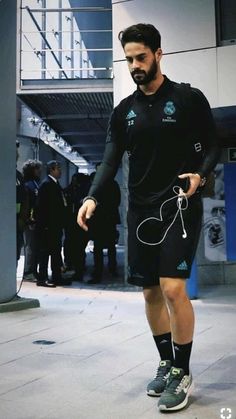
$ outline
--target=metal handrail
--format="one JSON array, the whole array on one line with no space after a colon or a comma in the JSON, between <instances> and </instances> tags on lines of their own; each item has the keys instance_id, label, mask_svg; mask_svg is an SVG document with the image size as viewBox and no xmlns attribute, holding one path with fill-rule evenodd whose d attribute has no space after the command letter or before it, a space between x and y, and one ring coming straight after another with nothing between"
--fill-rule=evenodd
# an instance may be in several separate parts
<instances>
[{"instance_id":1,"label":"metal handrail","mask_svg":"<svg viewBox=\"0 0 236 419\"><path fill-rule=\"evenodd\" d=\"M28 72L32 73L32 72L51 71L55 72L68 71L106 71L110 71L114 69L111 67L86 67L74 68L68 67L70 68L62 68L58 69L52 68L53 69L47 68L34 69L26 70L22 69L19 71L24 72Z\"/></svg>"},{"instance_id":2,"label":"metal handrail","mask_svg":"<svg viewBox=\"0 0 236 419\"><path fill-rule=\"evenodd\" d=\"M111 78L113 77L113 68L109 66L109 61L107 67L96 67L90 66L90 61L84 62L83 64L83 53L95 52L104 54L107 52L112 53L113 49L111 48L85 48L84 43L77 43L74 47L74 42L70 41L69 48L62 48L62 44L57 45L57 48L52 47L48 34L53 35L59 39L66 33L72 35L77 34L92 33L96 34L103 33L112 33L112 29L95 29L75 30L75 32L71 26L70 30L64 30L59 26L59 30L46 30L46 26L40 25L34 13L40 12L42 15L48 12L57 12L60 14L64 12L69 12L73 14L73 12L111 12L112 8L100 7L88 7L50 8L31 8L27 6L20 8L23 13L28 13L32 20L35 26L35 30L31 31L24 31L21 26L21 37L23 36L29 44L30 49L22 49L22 43L20 49L21 57L22 59L22 54L25 54L25 61L20 63L20 79L22 80L27 77L27 74L33 73L31 74L41 73L41 78L45 78L48 73L53 79L56 72L60 78L62 77L67 79L74 78L84 78L84 76L88 78L97 78L98 71L110 73L103 73L104 77ZM36 54L40 59L42 67L36 69L34 68L29 68L27 64L29 52L31 54ZM40 49L36 48L29 43L30 34L37 34L41 37L44 44L39 45ZM58 68L46 68L46 62L47 52L51 53L57 67ZM71 57L71 63L65 69L65 64L62 63L63 53L68 53L66 58ZM80 58L78 63L79 67L74 66L74 59L79 55ZM78 71L77 75L73 74Z\"/></svg>"},{"instance_id":3,"label":"metal handrail","mask_svg":"<svg viewBox=\"0 0 236 419\"><path fill-rule=\"evenodd\" d=\"M87 51L91 52L96 51L100 52L107 51L113 51L113 49L111 48L96 48L92 49L90 48L86 48L80 49L82 48L64 49L58 49L50 48L47 48L43 49L37 49L37 52L52 52L50 51L59 52L87 52ZM35 52L34 50L20 50L23 52L29 53Z\"/></svg>"},{"instance_id":4,"label":"metal handrail","mask_svg":"<svg viewBox=\"0 0 236 419\"><path fill-rule=\"evenodd\" d=\"M103 33L112 32L112 29L92 29L88 30L72 30L74 31L68 30L58 30L55 32L60 33ZM53 34L53 32L51 29L50 31L46 30L42 30L40 31L23 31L22 33L34 34L35 33L49 33Z\"/></svg>"},{"instance_id":5,"label":"metal handrail","mask_svg":"<svg viewBox=\"0 0 236 419\"><path fill-rule=\"evenodd\" d=\"M62 69L61 63L60 62L54 53L54 51L52 50L50 45L46 37L41 32L41 36L45 43L45 45L47 45L51 51L51 53L55 61L60 69ZM34 16L32 12L28 6L25 8L31 17L32 20L37 29L41 31L41 28ZM64 72L63 72L65 77L67 78L67 74Z\"/></svg>"},{"instance_id":6,"label":"metal handrail","mask_svg":"<svg viewBox=\"0 0 236 419\"><path fill-rule=\"evenodd\" d=\"M57 12L61 13L66 12L99 12L112 11L112 9L111 8L101 7L81 7L61 8L50 8L52 9L44 8L31 8L28 6L23 6L25 7L21 7L21 9L30 9L32 13L37 12L45 13L48 12Z\"/></svg>"}]
</instances>

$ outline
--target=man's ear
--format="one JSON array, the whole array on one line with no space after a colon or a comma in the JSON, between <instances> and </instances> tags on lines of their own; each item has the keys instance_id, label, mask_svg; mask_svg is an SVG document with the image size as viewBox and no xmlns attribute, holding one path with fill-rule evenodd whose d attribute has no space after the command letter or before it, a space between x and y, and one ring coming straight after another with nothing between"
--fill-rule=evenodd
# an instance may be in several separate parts
<instances>
[{"instance_id":1,"label":"man's ear","mask_svg":"<svg viewBox=\"0 0 236 419\"><path fill-rule=\"evenodd\" d=\"M158 62L161 60L163 53L161 48L158 48L155 53L156 59Z\"/></svg>"}]
</instances>

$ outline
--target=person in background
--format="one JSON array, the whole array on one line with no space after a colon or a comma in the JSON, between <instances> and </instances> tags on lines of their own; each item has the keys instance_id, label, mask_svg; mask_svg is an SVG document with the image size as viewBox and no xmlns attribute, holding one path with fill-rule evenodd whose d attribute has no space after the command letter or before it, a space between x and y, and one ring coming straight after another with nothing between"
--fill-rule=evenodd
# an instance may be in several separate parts
<instances>
[{"instance_id":1,"label":"person in background","mask_svg":"<svg viewBox=\"0 0 236 419\"><path fill-rule=\"evenodd\" d=\"M87 283L92 284L100 283L102 279L104 264L104 258L103 249L107 249L108 253L108 268L113 277L117 277L116 245L118 237L118 232L116 228L117 224L120 224L120 219L119 208L121 197L120 189L118 184L113 178L104 190L101 200L101 203L98 207L91 222L90 227L92 238L94 242L94 271L92 277ZM90 176L92 182L96 173L95 171ZM99 163L95 168L99 169Z\"/></svg>"},{"instance_id":2,"label":"person in background","mask_svg":"<svg viewBox=\"0 0 236 419\"><path fill-rule=\"evenodd\" d=\"M23 245L23 235L26 224L27 217L28 211L28 202L27 195L25 190L23 177L20 171L16 169L16 223L17 247L16 251L17 255L17 263L20 258L21 252ZM19 158L19 150L20 144L18 140L16 142L16 163Z\"/></svg>"},{"instance_id":3,"label":"person in background","mask_svg":"<svg viewBox=\"0 0 236 419\"><path fill-rule=\"evenodd\" d=\"M59 182L61 175L61 166L57 161L53 160L47 163L47 177L42 183L39 188L35 217L36 221L36 226L37 244L39 251L39 272L36 285L46 287L54 287L58 285L71 285L71 281L68 279L63 279L61 275L61 260L62 239L63 229L65 225L66 210L67 204L63 191ZM51 256L51 262L52 278L49 284L48 279L48 266L49 256Z\"/></svg>"},{"instance_id":4,"label":"person in background","mask_svg":"<svg viewBox=\"0 0 236 419\"><path fill-rule=\"evenodd\" d=\"M87 194L90 186L90 177L82 173L75 173L72 177L70 185L64 190L68 206L67 207L67 219L65 232L64 249L65 264L67 270L74 270L75 272L73 279L76 281L83 281L83 277L85 268L85 263L86 255L85 251L88 241L88 233L83 230L77 223L77 214L84 198Z\"/></svg>"},{"instance_id":5,"label":"person in background","mask_svg":"<svg viewBox=\"0 0 236 419\"><path fill-rule=\"evenodd\" d=\"M40 180L41 175L42 163L37 160L33 160L29 159L24 163L23 168L23 172L24 184L25 188L28 198L29 206L29 210L27 219L26 223L26 227L24 231L24 247L25 255L24 270L23 279L26 280L35 282L37 277L37 256L36 245L35 222L35 212Z\"/></svg>"}]
</instances>

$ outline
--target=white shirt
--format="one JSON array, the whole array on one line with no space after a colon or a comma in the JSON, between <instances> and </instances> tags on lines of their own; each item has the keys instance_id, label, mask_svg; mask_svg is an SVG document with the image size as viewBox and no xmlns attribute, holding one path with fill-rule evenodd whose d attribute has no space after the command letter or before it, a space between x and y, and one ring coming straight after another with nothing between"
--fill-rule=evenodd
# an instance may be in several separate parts
<instances>
[{"instance_id":1,"label":"white shirt","mask_svg":"<svg viewBox=\"0 0 236 419\"><path fill-rule=\"evenodd\" d=\"M58 183L56 178L55 178L51 175L49 174L48 176L56 183Z\"/></svg>"}]
</instances>

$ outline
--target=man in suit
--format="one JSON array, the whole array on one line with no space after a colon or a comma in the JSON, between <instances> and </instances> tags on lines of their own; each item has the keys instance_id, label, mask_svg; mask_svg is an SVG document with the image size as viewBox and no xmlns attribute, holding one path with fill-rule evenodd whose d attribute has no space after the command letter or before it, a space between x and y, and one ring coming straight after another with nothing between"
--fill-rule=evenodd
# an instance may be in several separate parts
<instances>
[{"instance_id":1,"label":"man in suit","mask_svg":"<svg viewBox=\"0 0 236 419\"><path fill-rule=\"evenodd\" d=\"M36 213L36 230L38 239L39 261L39 273L37 283L38 286L50 287L54 287L58 285L71 285L71 281L63 279L61 276L62 261L61 256L62 238L63 228L65 224L66 208L67 204L61 187L58 180L61 178L61 169L60 165L57 161L53 160L47 163L47 176L40 186L38 195L38 199ZM48 264L49 256L51 256L51 261L52 279L50 284L48 281Z\"/></svg>"}]
</instances>

